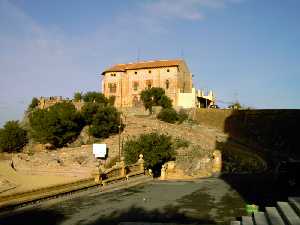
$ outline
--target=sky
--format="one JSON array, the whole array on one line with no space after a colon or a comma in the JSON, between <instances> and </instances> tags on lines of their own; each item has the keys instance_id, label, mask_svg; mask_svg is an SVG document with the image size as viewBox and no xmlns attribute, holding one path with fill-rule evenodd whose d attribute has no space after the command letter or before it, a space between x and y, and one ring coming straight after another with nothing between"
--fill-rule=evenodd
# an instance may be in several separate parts
<instances>
[{"instance_id":1,"label":"sky","mask_svg":"<svg viewBox=\"0 0 300 225\"><path fill-rule=\"evenodd\" d=\"M33 97L46 96L59 96L72 97L75 91L100 91L101 72L106 68L117 63L125 63L146 60L184 58L194 76L193 81L196 88L200 89L213 90L217 96L218 104L222 106L237 100L243 105L259 109L268 108L300 108L300 0L112 0L108 1L100 0L53 0L49 1L27 0L0 0L0 127L8 120L21 120L25 110Z\"/></svg>"}]
</instances>

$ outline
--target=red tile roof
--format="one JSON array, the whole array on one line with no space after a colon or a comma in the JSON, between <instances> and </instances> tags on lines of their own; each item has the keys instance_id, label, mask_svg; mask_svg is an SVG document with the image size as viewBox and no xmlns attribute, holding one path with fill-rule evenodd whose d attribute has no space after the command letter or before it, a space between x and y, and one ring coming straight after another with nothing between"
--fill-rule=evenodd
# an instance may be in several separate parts
<instances>
[{"instance_id":1,"label":"red tile roof","mask_svg":"<svg viewBox=\"0 0 300 225\"><path fill-rule=\"evenodd\" d=\"M126 70L145 69L150 68L169 67L174 66L178 66L184 61L180 59L176 59L174 60L164 60L146 61L134 63L122 64L117 64L103 71L102 74L103 75L107 72L125 72Z\"/></svg>"}]
</instances>

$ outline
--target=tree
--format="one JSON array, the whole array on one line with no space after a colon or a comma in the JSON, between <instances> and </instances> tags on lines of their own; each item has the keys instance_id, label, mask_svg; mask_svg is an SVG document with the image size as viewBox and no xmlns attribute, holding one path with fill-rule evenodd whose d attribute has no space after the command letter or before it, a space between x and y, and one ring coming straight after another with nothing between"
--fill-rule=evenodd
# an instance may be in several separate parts
<instances>
[{"instance_id":1,"label":"tree","mask_svg":"<svg viewBox=\"0 0 300 225\"><path fill-rule=\"evenodd\" d=\"M38 106L39 102L39 100L35 97L33 97L31 102L28 108L29 110L30 111L34 109Z\"/></svg>"},{"instance_id":2,"label":"tree","mask_svg":"<svg viewBox=\"0 0 300 225\"><path fill-rule=\"evenodd\" d=\"M124 128L124 124L120 123L120 114L115 107L111 106L106 106L104 107L99 107L98 106L97 111L93 117L91 125L89 129L89 133L95 137L98 138L105 138L109 137L110 134L117 133L119 132L119 128L122 130Z\"/></svg>"},{"instance_id":3,"label":"tree","mask_svg":"<svg viewBox=\"0 0 300 225\"><path fill-rule=\"evenodd\" d=\"M164 108L172 108L172 102L170 98L165 95L162 95L160 99L158 101L158 105L162 106Z\"/></svg>"},{"instance_id":4,"label":"tree","mask_svg":"<svg viewBox=\"0 0 300 225\"><path fill-rule=\"evenodd\" d=\"M46 109L39 109L33 112L29 115L29 119L31 130L31 134L34 139L39 142L44 143L48 143L52 144L56 147L61 147L70 142L74 141L80 132L84 125L84 122L79 112L77 112L75 107L72 103L68 102L61 102L63 103L58 103Z\"/></svg>"},{"instance_id":5,"label":"tree","mask_svg":"<svg viewBox=\"0 0 300 225\"><path fill-rule=\"evenodd\" d=\"M97 103L87 102L86 102L82 108L81 111L81 115L82 113L83 118L85 121L86 125L90 125L93 121L93 119L97 112L99 107L101 107L102 106Z\"/></svg>"},{"instance_id":6,"label":"tree","mask_svg":"<svg viewBox=\"0 0 300 225\"><path fill-rule=\"evenodd\" d=\"M104 105L107 105L108 104L108 100L104 95L104 94L97 92L88 92L83 95L83 101L86 102L93 102L100 103Z\"/></svg>"},{"instance_id":7,"label":"tree","mask_svg":"<svg viewBox=\"0 0 300 225\"><path fill-rule=\"evenodd\" d=\"M242 109L242 108L241 104L237 101L238 102L232 103L232 104L228 106L228 108L233 109Z\"/></svg>"},{"instance_id":8,"label":"tree","mask_svg":"<svg viewBox=\"0 0 300 225\"><path fill-rule=\"evenodd\" d=\"M151 114L152 112L152 107L155 106L161 106L164 108L168 108L172 107L172 102L170 98L165 95L165 93L164 89L156 87L152 87L152 88L144 90L141 93L141 99L144 105L145 109L149 110Z\"/></svg>"},{"instance_id":9,"label":"tree","mask_svg":"<svg viewBox=\"0 0 300 225\"><path fill-rule=\"evenodd\" d=\"M83 96L82 97L82 92L75 92L74 95L74 101L78 102L82 100Z\"/></svg>"},{"instance_id":10,"label":"tree","mask_svg":"<svg viewBox=\"0 0 300 225\"><path fill-rule=\"evenodd\" d=\"M134 163L137 161L139 154L143 154L146 168L151 168L156 176L160 173L160 169L163 164L168 161L174 159L175 155L175 151L172 142L171 136L155 133L149 133L147 134L143 134L136 138L131 139L127 141L124 146L125 161L129 164Z\"/></svg>"},{"instance_id":11,"label":"tree","mask_svg":"<svg viewBox=\"0 0 300 225\"><path fill-rule=\"evenodd\" d=\"M4 129L0 129L0 150L10 152L16 151L20 151L26 144L28 140L27 137L27 131L20 127L19 122L17 121L9 121L4 125Z\"/></svg>"}]
</instances>

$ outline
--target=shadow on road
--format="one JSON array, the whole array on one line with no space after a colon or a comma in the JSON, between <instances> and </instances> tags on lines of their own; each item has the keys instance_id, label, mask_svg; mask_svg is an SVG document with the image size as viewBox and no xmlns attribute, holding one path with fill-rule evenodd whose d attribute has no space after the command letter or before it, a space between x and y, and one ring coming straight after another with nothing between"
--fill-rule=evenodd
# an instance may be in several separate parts
<instances>
[{"instance_id":1,"label":"shadow on road","mask_svg":"<svg viewBox=\"0 0 300 225\"><path fill-rule=\"evenodd\" d=\"M48 210L36 209L35 208L31 209L25 210L15 214L10 215L4 218L0 218L0 224L3 225L22 225L26 224L35 225L56 225L63 221L66 217L64 215L58 212L52 210Z\"/></svg>"}]
</instances>

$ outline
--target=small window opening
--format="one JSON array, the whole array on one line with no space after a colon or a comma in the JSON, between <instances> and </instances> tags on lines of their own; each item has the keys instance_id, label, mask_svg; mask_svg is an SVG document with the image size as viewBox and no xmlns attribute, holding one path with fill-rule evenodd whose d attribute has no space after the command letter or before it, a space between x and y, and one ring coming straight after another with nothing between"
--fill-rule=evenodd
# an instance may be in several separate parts
<instances>
[{"instance_id":1,"label":"small window opening","mask_svg":"<svg viewBox=\"0 0 300 225\"><path fill-rule=\"evenodd\" d=\"M167 68L167 72L170 72L169 68L168 70Z\"/></svg>"},{"instance_id":2,"label":"small window opening","mask_svg":"<svg viewBox=\"0 0 300 225\"><path fill-rule=\"evenodd\" d=\"M169 80L166 80L165 85L166 83L166 89L169 89Z\"/></svg>"},{"instance_id":3,"label":"small window opening","mask_svg":"<svg viewBox=\"0 0 300 225\"><path fill-rule=\"evenodd\" d=\"M134 82L133 85L133 90L136 91L138 90L139 83L138 82Z\"/></svg>"}]
</instances>

